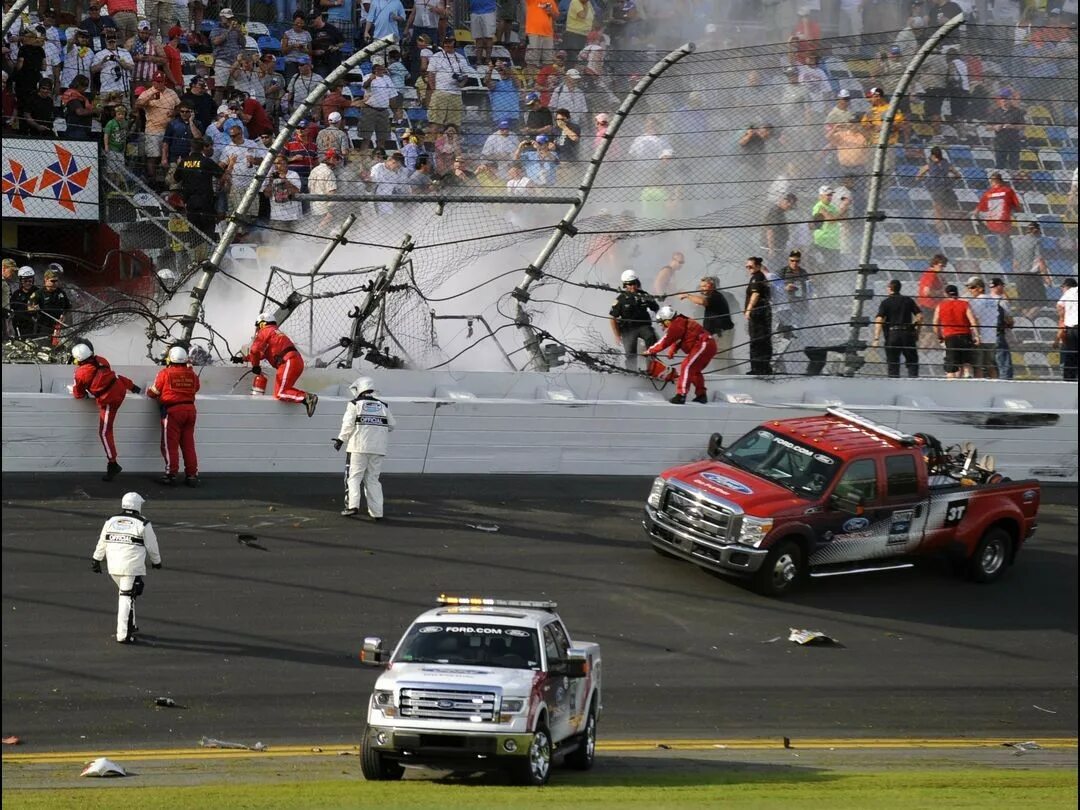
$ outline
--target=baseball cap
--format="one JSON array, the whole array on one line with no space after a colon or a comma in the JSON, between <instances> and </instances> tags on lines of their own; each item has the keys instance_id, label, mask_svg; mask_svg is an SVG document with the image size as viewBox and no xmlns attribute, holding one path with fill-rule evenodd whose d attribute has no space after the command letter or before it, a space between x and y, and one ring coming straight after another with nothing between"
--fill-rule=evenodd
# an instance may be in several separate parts
<instances>
[{"instance_id":1,"label":"baseball cap","mask_svg":"<svg viewBox=\"0 0 1080 810\"><path fill-rule=\"evenodd\" d=\"M595 121L600 124L605 124L609 123L609 116L605 113L600 113L595 116Z\"/></svg>"},{"instance_id":2,"label":"baseball cap","mask_svg":"<svg viewBox=\"0 0 1080 810\"><path fill-rule=\"evenodd\" d=\"M789 252L789 258L801 258L801 251L797 249L794 249Z\"/></svg>"},{"instance_id":3,"label":"baseball cap","mask_svg":"<svg viewBox=\"0 0 1080 810\"><path fill-rule=\"evenodd\" d=\"M169 29L166 36L170 39L177 37L183 36L184 30L180 25L174 25Z\"/></svg>"},{"instance_id":4,"label":"baseball cap","mask_svg":"<svg viewBox=\"0 0 1080 810\"><path fill-rule=\"evenodd\" d=\"M890 47L889 52L891 54L897 55L902 53L902 49L899 45L894 45Z\"/></svg>"},{"instance_id":5,"label":"baseball cap","mask_svg":"<svg viewBox=\"0 0 1080 810\"><path fill-rule=\"evenodd\" d=\"M975 288L980 288L985 289L985 285L984 280L980 277L976 276L972 276L967 279L966 286L968 289Z\"/></svg>"},{"instance_id":6,"label":"baseball cap","mask_svg":"<svg viewBox=\"0 0 1080 810\"><path fill-rule=\"evenodd\" d=\"M1005 285L1004 284L1003 280L999 277L993 277L990 282L991 287L1001 286Z\"/></svg>"},{"instance_id":7,"label":"baseball cap","mask_svg":"<svg viewBox=\"0 0 1080 810\"><path fill-rule=\"evenodd\" d=\"M306 55L300 55L297 59L297 64L311 64L311 59Z\"/></svg>"},{"instance_id":8,"label":"baseball cap","mask_svg":"<svg viewBox=\"0 0 1080 810\"><path fill-rule=\"evenodd\" d=\"M309 123L308 119L302 119L297 123L297 128L300 129L308 127Z\"/></svg>"},{"instance_id":9,"label":"baseball cap","mask_svg":"<svg viewBox=\"0 0 1080 810\"><path fill-rule=\"evenodd\" d=\"M1073 288L1077 287L1077 281L1072 278L1065 278L1061 283L1060 287L1069 288Z\"/></svg>"},{"instance_id":10,"label":"baseball cap","mask_svg":"<svg viewBox=\"0 0 1080 810\"><path fill-rule=\"evenodd\" d=\"M152 30L151 23L147 20L142 20L138 22L137 27L139 31L148 31Z\"/></svg>"},{"instance_id":11,"label":"baseball cap","mask_svg":"<svg viewBox=\"0 0 1080 810\"><path fill-rule=\"evenodd\" d=\"M511 129L511 120L505 119L498 122L498 129Z\"/></svg>"},{"instance_id":12,"label":"baseball cap","mask_svg":"<svg viewBox=\"0 0 1080 810\"><path fill-rule=\"evenodd\" d=\"M946 295L953 297L957 297L959 295L959 291L956 285L950 284L945 286L945 291Z\"/></svg>"},{"instance_id":13,"label":"baseball cap","mask_svg":"<svg viewBox=\"0 0 1080 810\"><path fill-rule=\"evenodd\" d=\"M671 149L663 149L658 156L661 158L670 158L674 157L674 151Z\"/></svg>"},{"instance_id":14,"label":"baseball cap","mask_svg":"<svg viewBox=\"0 0 1080 810\"><path fill-rule=\"evenodd\" d=\"M998 98L1013 98L1013 91L1009 88L1004 88L998 92Z\"/></svg>"},{"instance_id":15,"label":"baseball cap","mask_svg":"<svg viewBox=\"0 0 1080 810\"><path fill-rule=\"evenodd\" d=\"M851 95L850 91L846 89L841 89L838 94L838 99L850 99Z\"/></svg>"},{"instance_id":16,"label":"baseball cap","mask_svg":"<svg viewBox=\"0 0 1080 810\"><path fill-rule=\"evenodd\" d=\"M570 68L572 69L567 70L565 74L567 77L575 79L581 79L581 73L576 69Z\"/></svg>"},{"instance_id":17,"label":"baseball cap","mask_svg":"<svg viewBox=\"0 0 1080 810\"><path fill-rule=\"evenodd\" d=\"M871 87L868 93L869 96L878 95L883 95L883 90L879 87Z\"/></svg>"},{"instance_id":18,"label":"baseball cap","mask_svg":"<svg viewBox=\"0 0 1080 810\"><path fill-rule=\"evenodd\" d=\"M818 192L819 196L828 195L834 193L834 189L830 186L826 185L819 186Z\"/></svg>"},{"instance_id":19,"label":"baseball cap","mask_svg":"<svg viewBox=\"0 0 1080 810\"><path fill-rule=\"evenodd\" d=\"M545 144L549 142L550 138L546 135L540 134L535 139L537 143L541 144Z\"/></svg>"},{"instance_id":20,"label":"baseball cap","mask_svg":"<svg viewBox=\"0 0 1080 810\"><path fill-rule=\"evenodd\" d=\"M527 104L531 104L540 100L540 94L535 92L531 92L525 96L525 100Z\"/></svg>"},{"instance_id":21,"label":"baseball cap","mask_svg":"<svg viewBox=\"0 0 1080 810\"><path fill-rule=\"evenodd\" d=\"M336 123L341 121L342 117L340 113L336 111L330 113L328 117L328 121L332 123Z\"/></svg>"},{"instance_id":22,"label":"baseball cap","mask_svg":"<svg viewBox=\"0 0 1080 810\"><path fill-rule=\"evenodd\" d=\"M325 159L329 160L336 159L339 157L337 150L331 148L327 149L324 155Z\"/></svg>"},{"instance_id":23,"label":"baseball cap","mask_svg":"<svg viewBox=\"0 0 1080 810\"><path fill-rule=\"evenodd\" d=\"M222 19L227 19L232 18L235 16L233 11L228 8L220 9L219 16Z\"/></svg>"}]
</instances>

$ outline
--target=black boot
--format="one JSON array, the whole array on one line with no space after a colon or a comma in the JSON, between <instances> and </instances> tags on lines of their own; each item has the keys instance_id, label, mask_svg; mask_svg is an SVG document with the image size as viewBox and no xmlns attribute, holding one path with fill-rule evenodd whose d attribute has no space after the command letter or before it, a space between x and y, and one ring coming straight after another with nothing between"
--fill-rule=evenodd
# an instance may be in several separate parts
<instances>
[{"instance_id":1,"label":"black boot","mask_svg":"<svg viewBox=\"0 0 1080 810\"><path fill-rule=\"evenodd\" d=\"M305 394L304 403L308 417L312 417L314 415L318 401L318 395L311 393Z\"/></svg>"},{"instance_id":2,"label":"black boot","mask_svg":"<svg viewBox=\"0 0 1080 810\"><path fill-rule=\"evenodd\" d=\"M677 394L668 401L673 404L685 404L686 400L685 395L681 394Z\"/></svg>"},{"instance_id":3,"label":"black boot","mask_svg":"<svg viewBox=\"0 0 1080 810\"><path fill-rule=\"evenodd\" d=\"M175 485L176 481L176 476L171 474L167 474L158 479L158 483L162 485L171 486Z\"/></svg>"},{"instance_id":4,"label":"black boot","mask_svg":"<svg viewBox=\"0 0 1080 810\"><path fill-rule=\"evenodd\" d=\"M186 486L194 488L198 487L200 484L200 480L198 475L186 475L184 482Z\"/></svg>"},{"instance_id":5,"label":"black boot","mask_svg":"<svg viewBox=\"0 0 1080 810\"><path fill-rule=\"evenodd\" d=\"M697 403L703 404L707 404L709 401L708 397L706 393L702 392L693 398L692 402Z\"/></svg>"},{"instance_id":6,"label":"black boot","mask_svg":"<svg viewBox=\"0 0 1080 810\"><path fill-rule=\"evenodd\" d=\"M110 461L107 465L107 469L105 474L102 479L104 481L112 481L122 470L121 465L114 461Z\"/></svg>"}]
</instances>

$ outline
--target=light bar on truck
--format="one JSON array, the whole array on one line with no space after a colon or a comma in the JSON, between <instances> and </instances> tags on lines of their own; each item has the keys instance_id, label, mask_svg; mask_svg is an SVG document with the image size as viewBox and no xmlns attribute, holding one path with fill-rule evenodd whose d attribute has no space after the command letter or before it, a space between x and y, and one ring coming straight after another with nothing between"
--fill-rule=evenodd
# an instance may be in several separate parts
<instances>
[{"instance_id":1,"label":"light bar on truck","mask_svg":"<svg viewBox=\"0 0 1080 810\"><path fill-rule=\"evenodd\" d=\"M829 407L825 410L828 414L877 434L894 440L906 446L914 445L916 441L915 437L861 416L844 408L836 407Z\"/></svg>"},{"instance_id":2,"label":"light bar on truck","mask_svg":"<svg viewBox=\"0 0 1080 810\"><path fill-rule=\"evenodd\" d=\"M482 597L463 597L441 594L437 600L438 605L451 606L502 607L554 610L557 606L557 602L551 601L507 600Z\"/></svg>"}]
</instances>

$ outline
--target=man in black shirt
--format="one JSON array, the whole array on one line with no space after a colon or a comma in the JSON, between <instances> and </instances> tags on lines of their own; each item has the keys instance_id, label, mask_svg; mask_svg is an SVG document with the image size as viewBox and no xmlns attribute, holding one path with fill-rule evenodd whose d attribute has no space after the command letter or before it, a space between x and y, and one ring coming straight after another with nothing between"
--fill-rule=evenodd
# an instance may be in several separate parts
<instances>
[{"instance_id":1,"label":"man in black shirt","mask_svg":"<svg viewBox=\"0 0 1080 810\"><path fill-rule=\"evenodd\" d=\"M801 265L801 250L791 250L788 256L787 262L780 274L786 294L790 316L788 325L797 329L806 325L810 295L809 271ZM783 332L783 324L779 330Z\"/></svg>"},{"instance_id":2,"label":"man in black shirt","mask_svg":"<svg viewBox=\"0 0 1080 810\"><path fill-rule=\"evenodd\" d=\"M521 135L533 138L541 134L551 137L554 133L554 120L551 110L545 106L541 106L539 92L530 92L526 97L526 104L527 110L524 125L521 130Z\"/></svg>"},{"instance_id":3,"label":"man in black shirt","mask_svg":"<svg viewBox=\"0 0 1080 810\"><path fill-rule=\"evenodd\" d=\"M54 345L59 343L60 330L65 326L67 313L72 309L72 305L66 293L60 286L60 276L56 271L50 270L44 274L44 289L38 293L34 302L31 306L38 310L37 331L39 335L47 335L51 333L54 338Z\"/></svg>"},{"instance_id":4,"label":"man in black shirt","mask_svg":"<svg viewBox=\"0 0 1080 810\"><path fill-rule=\"evenodd\" d=\"M734 328L730 313L730 308L726 298L716 287L716 278L706 276L699 281L699 293L684 293L679 296L681 300L687 300L704 308L702 323L703 329L713 335L717 342L718 350L713 360L716 370L726 373L729 369L729 353L731 346L731 333ZM724 332L730 333L725 337Z\"/></svg>"},{"instance_id":5,"label":"man in black shirt","mask_svg":"<svg viewBox=\"0 0 1080 810\"><path fill-rule=\"evenodd\" d=\"M37 86L37 92L30 96L22 103L20 111L21 119L21 132L25 135L54 137L53 125L55 114L53 95L53 83L51 79L41 79Z\"/></svg>"},{"instance_id":6,"label":"man in black shirt","mask_svg":"<svg viewBox=\"0 0 1080 810\"><path fill-rule=\"evenodd\" d=\"M217 106L207 89L206 80L196 75L192 80L188 91L181 96L181 103L190 106L194 112L193 117L196 124L200 130L204 132L215 121Z\"/></svg>"},{"instance_id":7,"label":"man in black shirt","mask_svg":"<svg viewBox=\"0 0 1080 810\"><path fill-rule=\"evenodd\" d=\"M216 223L214 180L224 173L220 165L213 160L213 142L204 138L193 138L191 144L191 153L186 157L178 161L175 178L181 185L181 192L186 206L187 218L194 226L207 235L214 236Z\"/></svg>"},{"instance_id":8,"label":"man in black shirt","mask_svg":"<svg viewBox=\"0 0 1080 810\"><path fill-rule=\"evenodd\" d=\"M962 9L957 3L952 0L933 0L929 6L929 25L933 28L938 28L957 15L963 13Z\"/></svg>"},{"instance_id":9,"label":"man in black shirt","mask_svg":"<svg viewBox=\"0 0 1080 810\"><path fill-rule=\"evenodd\" d=\"M772 344L771 289L764 273L762 257L748 257L746 268L750 276L745 295L744 314L747 324L749 343L750 375L768 375L772 373Z\"/></svg>"},{"instance_id":10,"label":"man in black shirt","mask_svg":"<svg viewBox=\"0 0 1080 810\"><path fill-rule=\"evenodd\" d=\"M578 160L581 131L581 126L571 121L571 114L569 110L564 108L558 108L555 113L555 124L557 129L555 137L559 158L561 164L574 163ZM571 168L576 170L575 166L571 165Z\"/></svg>"},{"instance_id":11,"label":"man in black shirt","mask_svg":"<svg viewBox=\"0 0 1080 810\"><path fill-rule=\"evenodd\" d=\"M341 64L341 47L344 41L344 37L339 29L331 23L326 22L326 12L313 15L311 32L312 40L311 46L315 72L325 77Z\"/></svg>"},{"instance_id":12,"label":"man in black shirt","mask_svg":"<svg viewBox=\"0 0 1080 810\"><path fill-rule=\"evenodd\" d=\"M991 112L989 118L990 127L994 132L995 167L1014 170L1018 168L1022 137L1025 126L1026 113L1016 102L1012 91L1007 87L1000 91L996 100L997 106Z\"/></svg>"},{"instance_id":13,"label":"man in black shirt","mask_svg":"<svg viewBox=\"0 0 1080 810\"><path fill-rule=\"evenodd\" d=\"M658 312L659 306L653 296L642 290L640 281L634 270L626 270L621 277L623 291L619 293L610 310L610 321L616 341L620 341L624 349L626 370L638 371L638 341L643 340L647 348L658 341L649 312Z\"/></svg>"},{"instance_id":14,"label":"man in black shirt","mask_svg":"<svg viewBox=\"0 0 1080 810\"><path fill-rule=\"evenodd\" d=\"M16 337L29 338L36 334L38 315L37 306L40 295L40 291L35 283L35 274L33 269L27 265L18 269L18 287L10 293L11 326Z\"/></svg>"},{"instance_id":15,"label":"man in black shirt","mask_svg":"<svg viewBox=\"0 0 1080 810\"><path fill-rule=\"evenodd\" d=\"M870 346L877 346L884 332L884 346L888 376L894 378L900 377L900 360L902 355L905 361L909 377L919 377L919 360L917 346L917 334L922 321L922 311L913 299L900 293L901 281L893 279L888 284L889 295L881 302L875 321L875 334Z\"/></svg>"}]
</instances>

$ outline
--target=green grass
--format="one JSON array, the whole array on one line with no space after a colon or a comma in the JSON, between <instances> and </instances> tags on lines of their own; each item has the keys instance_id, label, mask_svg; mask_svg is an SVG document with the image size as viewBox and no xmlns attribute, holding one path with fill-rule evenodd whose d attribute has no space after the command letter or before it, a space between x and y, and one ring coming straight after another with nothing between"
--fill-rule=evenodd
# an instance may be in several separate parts
<instances>
[{"instance_id":1,"label":"green grass","mask_svg":"<svg viewBox=\"0 0 1080 810\"><path fill-rule=\"evenodd\" d=\"M645 808L774 808L826 810L887 810L891 808L1065 808L1076 810L1077 776L1075 771L979 769L932 771L893 770L878 772L839 773L809 768L782 772L733 771L723 773L643 776L627 775L617 783L610 778L582 776L570 784L556 782L543 789L526 789L455 780L378 783L345 780L245 785L204 785L188 787L137 787L134 779L96 783L77 789L24 789L3 791L3 808L77 808L83 810L142 807L166 808L170 810L205 810L209 808L302 809L323 810L364 807L487 810L550 808L640 807Z\"/></svg>"}]
</instances>

